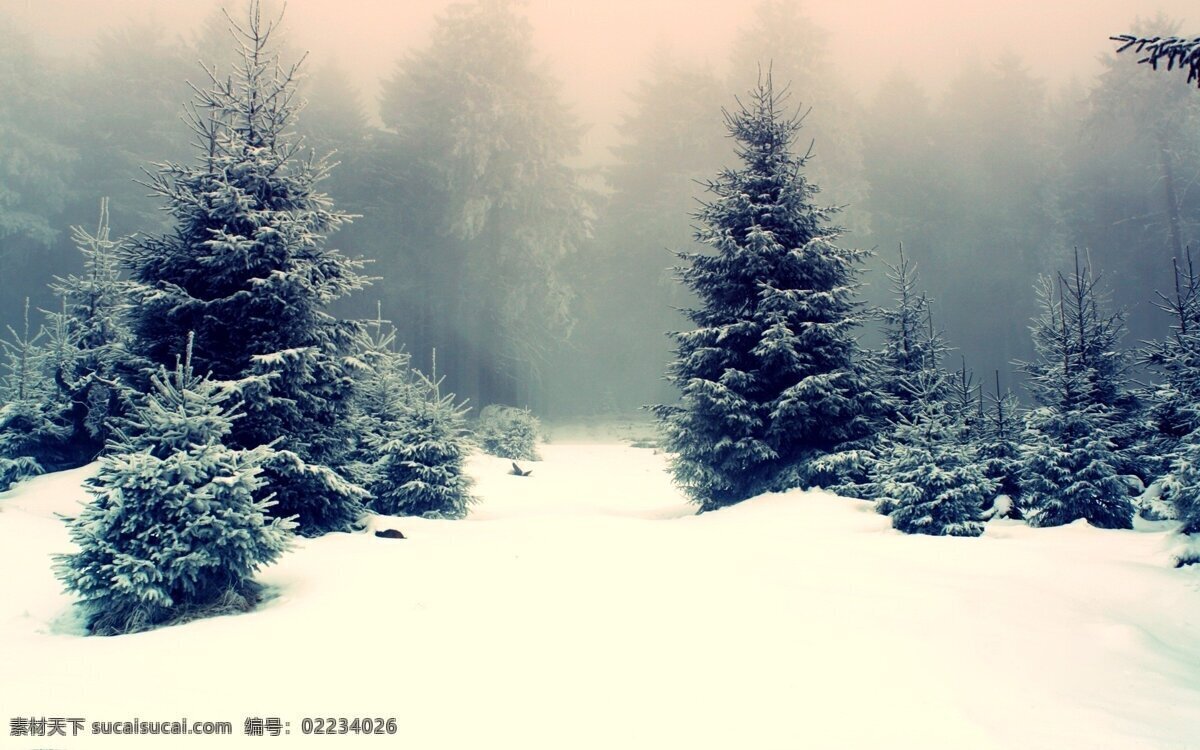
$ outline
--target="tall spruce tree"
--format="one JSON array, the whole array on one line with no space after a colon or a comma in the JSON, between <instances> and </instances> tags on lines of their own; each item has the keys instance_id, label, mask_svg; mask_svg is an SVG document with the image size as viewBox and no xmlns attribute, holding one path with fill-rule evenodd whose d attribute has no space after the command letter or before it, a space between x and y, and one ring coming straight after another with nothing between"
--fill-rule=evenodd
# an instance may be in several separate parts
<instances>
[{"instance_id":1,"label":"tall spruce tree","mask_svg":"<svg viewBox=\"0 0 1200 750\"><path fill-rule=\"evenodd\" d=\"M389 210L400 218L394 244L403 257L404 275L420 281L400 287L406 341L420 365L425 352L437 347L446 365L449 387L477 403L538 404L541 378L549 353L564 343L573 326L572 293L562 266L588 236L590 211L576 170L568 161L578 153L581 132L546 66L538 61L532 26L511 0L475 0L449 5L435 23L428 46L406 54L383 87L379 116L395 137L382 139L394 145L396 181Z\"/></svg>"},{"instance_id":2,"label":"tall spruce tree","mask_svg":"<svg viewBox=\"0 0 1200 750\"><path fill-rule=\"evenodd\" d=\"M1193 190L1191 177L1200 169L1200 130L1195 126L1200 115L1200 98L1183 76L1162 76L1130 54L1112 54L1100 57L1101 68L1079 119L1082 127L1074 133L1063 159L1069 170L1069 215L1077 241L1088 246L1097 262L1122 283L1114 291L1115 301L1136 311L1155 290L1171 286L1170 259L1184 257L1185 248L1200 241L1200 194ZM1162 13L1140 17L1132 30L1141 37L1166 37L1179 33L1179 22ZM1132 335L1143 340L1162 336L1161 321L1149 315L1133 314L1129 321ZM1106 158L1096 160L1097 149L1102 149Z\"/></svg>"},{"instance_id":3,"label":"tall spruce tree","mask_svg":"<svg viewBox=\"0 0 1200 750\"><path fill-rule=\"evenodd\" d=\"M806 167L807 174L827 192L833 205L855 205L855 212L846 222L853 237L868 230L867 203L868 182L863 160L862 123L866 120L852 94L854 87L846 82L830 50L830 32L812 18L804 4L793 0L759 0L746 9L746 25L738 29L732 41L729 58L731 88L738 92L753 85L756 66L760 61L768 61L778 80L789 81L793 90L801 94L806 109L811 108L805 119L805 130L814 141L819 159Z\"/></svg>"},{"instance_id":4,"label":"tall spruce tree","mask_svg":"<svg viewBox=\"0 0 1200 750\"><path fill-rule=\"evenodd\" d=\"M811 485L829 479L816 469L818 459L869 433L878 404L867 383L853 334L860 321L857 274L864 252L836 246L837 230L828 223L834 210L815 205L818 190L802 173L808 157L792 150L801 119L785 112L786 92L777 92L768 73L735 112L725 112L728 131L736 142L741 168L724 170L707 188L713 197L698 212L697 239L712 252L682 254L681 280L696 294L700 304L686 313L697 328L675 334L677 359L670 365L669 377L682 393L679 404L657 406L676 481L704 511L735 503L769 488Z\"/></svg>"},{"instance_id":5,"label":"tall spruce tree","mask_svg":"<svg viewBox=\"0 0 1200 750\"><path fill-rule=\"evenodd\" d=\"M0 252L7 278L20 277L63 258L54 248L63 210L77 181L76 165L79 155L72 146L71 124L85 118L74 116L73 103L64 93L62 82L65 77L41 52L39 41L23 31L15 16L0 8L0 102L0 175ZM10 321L19 315L22 296L9 293L0 298L0 316Z\"/></svg>"},{"instance_id":6,"label":"tall spruce tree","mask_svg":"<svg viewBox=\"0 0 1200 750\"><path fill-rule=\"evenodd\" d=\"M687 294L673 279L671 250L694 249L689 213L695 206L704 178L716 173L728 159L729 145L719 120L711 116L725 99L725 88L710 69L686 65L661 48L646 64L646 77L630 94L630 110L616 130L621 141L611 149L615 163L604 172L612 194L598 206L595 241L569 263L574 288L577 292L578 325L572 334L573 345L565 350L556 366L559 404L573 409L589 400L593 408L624 412L673 398L673 388L661 378L662 363L669 357L670 343L662 333L685 325L678 309L688 304Z\"/></svg>"},{"instance_id":7,"label":"tall spruce tree","mask_svg":"<svg viewBox=\"0 0 1200 750\"><path fill-rule=\"evenodd\" d=\"M1104 312L1098 277L1076 255L1075 273L1055 279L1043 278L1038 290L1042 311L1032 327L1037 359L1021 365L1038 406L1027 415L1021 450L1023 501L1034 510L1029 515L1030 522L1040 526L1062 525L1082 518L1101 528L1130 528L1134 511L1126 487L1118 475L1119 458L1117 440L1123 433L1127 395L1123 379L1127 360L1118 345L1123 329L1123 315Z\"/></svg>"},{"instance_id":8,"label":"tall spruce tree","mask_svg":"<svg viewBox=\"0 0 1200 750\"><path fill-rule=\"evenodd\" d=\"M134 279L141 284L135 328L141 349L153 362L166 363L181 347L187 332L195 332L195 366L221 380L238 380L253 374L266 376L244 390L245 416L235 423L229 439L234 447L251 448L280 440L267 468L265 490L276 494L280 516L298 515L301 534L350 529L360 515L366 492L338 473L349 459L354 438L348 420L354 388L354 359L348 356L359 331L356 323L335 319L324 308L365 284L361 263L325 246L325 236L348 220L316 186L329 170L326 161L305 152L290 130L299 104L294 95L298 64L283 68L272 43L277 24L263 21L258 3L251 3L248 24L229 23L240 44L238 61L229 77L208 69L209 86L197 89L188 119L198 138L199 153L193 165L162 163L147 184L163 199L175 225L168 233L135 241L129 253Z\"/></svg>"}]
</instances>

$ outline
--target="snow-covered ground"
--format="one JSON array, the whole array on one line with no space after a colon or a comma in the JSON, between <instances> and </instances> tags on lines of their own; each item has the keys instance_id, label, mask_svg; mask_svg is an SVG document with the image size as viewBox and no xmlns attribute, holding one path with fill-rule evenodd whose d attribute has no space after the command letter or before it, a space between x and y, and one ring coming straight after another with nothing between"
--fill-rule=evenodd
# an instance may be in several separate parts
<instances>
[{"instance_id":1,"label":"snow-covered ground","mask_svg":"<svg viewBox=\"0 0 1200 750\"><path fill-rule=\"evenodd\" d=\"M1200 748L1200 567L1172 568L1180 543L1168 524L1147 524L1132 532L1097 530L1082 524L1038 531L1010 521L992 522L981 539L905 537L866 504L811 491L766 496L698 517L670 485L661 455L617 444L546 444L529 478L508 475L509 461L479 456L470 461L481 502L464 522L375 517L372 528L399 527L407 540L344 533L304 542L260 577L277 593L260 611L115 638L86 637L51 571L50 553L68 550L66 529L55 513L74 514L88 468L37 478L0 497L0 747L153 749L251 747L566 748ZM91 721L174 720L232 722L233 737L11 737L12 719L73 716ZM303 736L304 718L396 717L396 737ZM277 717L291 726L288 737L243 737L246 717Z\"/></svg>"}]
</instances>

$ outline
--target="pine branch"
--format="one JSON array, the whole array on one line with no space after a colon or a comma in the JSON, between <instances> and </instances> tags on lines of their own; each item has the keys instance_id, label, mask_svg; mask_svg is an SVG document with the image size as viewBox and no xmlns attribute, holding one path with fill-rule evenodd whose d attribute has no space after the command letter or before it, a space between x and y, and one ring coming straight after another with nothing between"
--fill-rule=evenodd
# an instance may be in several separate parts
<instances>
[{"instance_id":1,"label":"pine branch","mask_svg":"<svg viewBox=\"0 0 1200 750\"><path fill-rule=\"evenodd\" d=\"M1129 34L1116 35L1109 39L1121 43L1116 52L1120 53L1130 49L1145 56L1137 61L1141 64L1149 64L1153 69L1158 70L1160 63L1165 61L1165 68L1169 71L1175 68L1188 70L1187 83L1195 82L1200 88L1200 37L1189 39L1174 37L1141 37Z\"/></svg>"}]
</instances>

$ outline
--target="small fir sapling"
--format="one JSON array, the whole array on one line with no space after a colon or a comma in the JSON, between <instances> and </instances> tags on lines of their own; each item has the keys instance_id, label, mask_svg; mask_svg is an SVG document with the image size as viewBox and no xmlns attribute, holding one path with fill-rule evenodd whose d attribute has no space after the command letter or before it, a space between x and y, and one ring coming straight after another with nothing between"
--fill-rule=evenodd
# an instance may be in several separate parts
<instances>
[{"instance_id":1,"label":"small fir sapling","mask_svg":"<svg viewBox=\"0 0 1200 750\"><path fill-rule=\"evenodd\" d=\"M1105 313L1098 279L1076 253L1075 271L1071 276L1043 277L1038 288L1041 310L1032 327L1036 359L1021 365L1038 406L1027 413L1020 452L1021 495L1031 524L1052 527L1082 519L1102 528L1130 528L1134 511L1128 490L1117 469L1119 458L1115 437L1123 434L1126 359L1118 345L1124 322L1122 313Z\"/></svg>"},{"instance_id":2,"label":"small fir sapling","mask_svg":"<svg viewBox=\"0 0 1200 750\"><path fill-rule=\"evenodd\" d=\"M104 446L109 437L113 422L131 406L135 396L134 385L149 363L134 353L129 319L132 284L121 278L119 256L126 239L110 237L108 201L101 199L99 221L94 233L79 227L72 227L73 241L83 257L83 273L57 277L50 287L60 301L60 311L48 312L54 380L71 425L70 447L77 464L91 460Z\"/></svg>"},{"instance_id":3,"label":"small fir sapling","mask_svg":"<svg viewBox=\"0 0 1200 750\"><path fill-rule=\"evenodd\" d=\"M913 411L911 417L902 417L886 440L872 471L872 480L880 493L880 502L889 510L894 528L907 533L959 536L977 536L982 533L981 508L994 494L997 484L983 473L975 443L964 439L965 426L944 395L946 391L945 374L937 370L925 370L909 381Z\"/></svg>"},{"instance_id":4,"label":"small fir sapling","mask_svg":"<svg viewBox=\"0 0 1200 750\"><path fill-rule=\"evenodd\" d=\"M878 309L875 313L881 324L884 342L879 361L878 375L881 387L887 398L889 414L894 417L911 415L910 407L913 395L909 382L930 366L939 366L946 349L943 339L932 328L932 301L926 294L917 292L918 277L915 264L907 257L901 243L896 264L887 264L893 306Z\"/></svg>"},{"instance_id":5,"label":"small fir sapling","mask_svg":"<svg viewBox=\"0 0 1200 750\"><path fill-rule=\"evenodd\" d=\"M1195 270L1189 250L1183 270L1175 261L1175 293L1171 298L1161 294L1158 306L1173 317L1171 335L1162 340L1150 343L1143 352L1143 362L1162 377L1162 382L1155 387L1149 398L1153 436L1148 446L1165 464L1156 483L1161 499L1169 505L1163 509L1158 502L1147 502L1148 510L1160 517L1169 509L1180 520L1182 533L1193 534L1200 532L1200 277Z\"/></svg>"},{"instance_id":6,"label":"small fir sapling","mask_svg":"<svg viewBox=\"0 0 1200 750\"><path fill-rule=\"evenodd\" d=\"M396 405L395 418L382 422L381 429L367 439L367 448L377 457L372 472L370 508L384 515L412 515L441 518L464 518L474 500L470 492L472 481L465 471L465 462L472 448L466 434L465 405L457 403L453 394L441 395L439 383L413 371L405 402Z\"/></svg>"},{"instance_id":7,"label":"small fir sapling","mask_svg":"<svg viewBox=\"0 0 1200 750\"><path fill-rule=\"evenodd\" d=\"M993 502L990 508L984 508L994 515L1021 518L1020 499L1020 442L1023 426L1019 402L1011 391L1001 391L999 370L995 374L995 394L987 394L986 404L981 398L980 407L979 454L987 477L997 482L997 493L1008 498L1002 505Z\"/></svg>"},{"instance_id":8,"label":"small fir sapling","mask_svg":"<svg viewBox=\"0 0 1200 750\"><path fill-rule=\"evenodd\" d=\"M261 495L263 469L274 450L265 444L248 450L230 448L224 443L241 411L235 402L246 382L221 382L194 374L190 342L186 354L171 373L162 367L150 380L151 391L115 431L109 452L102 457L98 474L86 483L92 499L79 516L68 521L71 539L79 551L56 556L56 573L69 591L81 597L90 632L103 635L126 633L203 616L251 609L262 593L252 578L259 568L276 560L291 545L293 520L269 517L272 500Z\"/></svg>"},{"instance_id":9,"label":"small fir sapling","mask_svg":"<svg viewBox=\"0 0 1200 750\"><path fill-rule=\"evenodd\" d=\"M72 432L61 404L55 397L55 389L49 374L49 356L41 341L44 335L44 328L32 334L29 317L30 306L27 298L24 305L23 327L20 333L8 325L9 338L0 340L4 356L0 386L3 402L0 406L0 490L8 489L13 483L46 470L55 470L65 465L64 448Z\"/></svg>"},{"instance_id":10,"label":"small fir sapling","mask_svg":"<svg viewBox=\"0 0 1200 750\"><path fill-rule=\"evenodd\" d=\"M381 309L373 321L369 321L359 347L368 372L359 395L356 428L360 435L354 475L371 492L368 508L383 515L412 515L447 518L463 518L474 499L470 493L471 480L465 471L465 461L472 448L466 429L466 404L457 403L453 394L442 396L439 381L413 370L408 353L396 350L396 328L382 318ZM432 357L435 375L437 358L435 351Z\"/></svg>"},{"instance_id":11,"label":"small fir sapling","mask_svg":"<svg viewBox=\"0 0 1200 750\"><path fill-rule=\"evenodd\" d=\"M533 461L539 460L536 446L541 430L540 421L527 409L520 409L510 406L492 404L481 410L475 430L475 438L480 447L485 453L502 458Z\"/></svg>"}]
</instances>

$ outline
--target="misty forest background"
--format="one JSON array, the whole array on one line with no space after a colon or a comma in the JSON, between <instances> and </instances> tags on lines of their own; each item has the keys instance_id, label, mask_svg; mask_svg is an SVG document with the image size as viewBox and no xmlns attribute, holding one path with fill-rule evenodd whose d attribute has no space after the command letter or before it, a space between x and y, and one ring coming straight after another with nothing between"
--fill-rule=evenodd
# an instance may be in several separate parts
<instances>
[{"instance_id":1,"label":"misty forest background","mask_svg":"<svg viewBox=\"0 0 1200 750\"><path fill-rule=\"evenodd\" d=\"M814 145L805 172L822 189L818 202L841 206L842 245L876 249L864 292L872 304L888 303L887 263L896 264L899 245L919 269L921 290L931 295L936 323L979 379L1021 392L1012 362L1034 357L1028 326L1037 309L1035 279L1071 267L1074 247L1084 251L1127 316L1126 345L1167 335L1172 320L1152 303L1174 285L1172 258L1182 258L1200 229L1200 99L1183 76L1157 73L1102 38L1095 42L1103 64L1098 76L1051 87L1014 54L963 64L936 97L899 66L868 99L847 88L822 30L794 3L769 0L758 5L718 68L687 62L662 45L645 61L643 79L630 91L610 157L603 167L584 162L579 149L589 126L540 50L519 5L487 2L453 8L441 15L424 43L398 51L376 102L359 95L349 73L327 60L309 59L300 92L308 102L297 121L306 146L339 162L320 188L356 219L330 238L347 256L371 258L372 287L338 303L336 315L373 319L377 301L418 368L445 378L445 388L474 405L516 404L555 419L624 412L677 397L663 375L673 344L663 333L686 327L687 290L674 279L675 252L695 252L692 215L708 181L735 159L720 111L755 83L762 63L791 88L790 104L805 114L798 143ZM180 114L205 61L227 70L231 55L226 19L215 8L208 21L183 37L135 23L106 31L76 56L53 55L36 36L0 16L0 320L19 326L26 296L35 310L57 305L48 283L82 263L68 227L94 226L100 197L109 197L112 235L162 233L170 219L139 180L154 162L189 160L192 140ZM1111 31L1152 35L1179 33L1179 22L1159 14ZM284 60L301 57L285 39ZM866 330L862 342L873 347L879 334Z\"/></svg>"}]
</instances>

